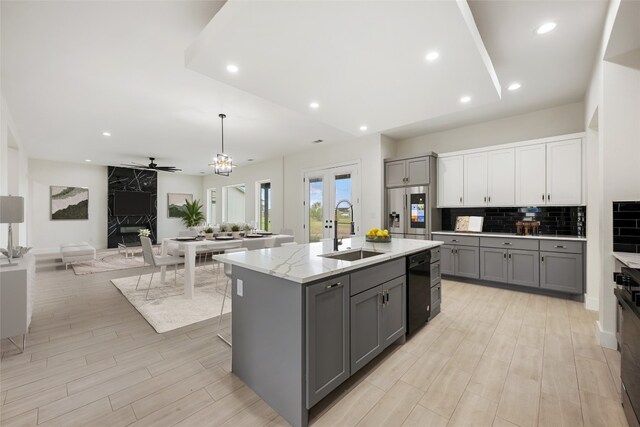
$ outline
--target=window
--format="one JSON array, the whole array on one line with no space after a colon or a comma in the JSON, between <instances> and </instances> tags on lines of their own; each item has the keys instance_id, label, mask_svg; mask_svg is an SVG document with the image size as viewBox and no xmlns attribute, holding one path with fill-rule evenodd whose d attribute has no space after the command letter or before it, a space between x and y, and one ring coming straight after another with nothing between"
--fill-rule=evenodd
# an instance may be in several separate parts
<instances>
[{"instance_id":1,"label":"window","mask_svg":"<svg viewBox=\"0 0 640 427\"><path fill-rule=\"evenodd\" d=\"M207 224L216 224L216 188L212 188L208 190L208 197L207 220Z\"/></svg>"},{"instance_id":2,"label":"window","mask_svg":"<svg viewBox=\"0 0 640 427\"><path fill-rule=\"evenodd\" d=\"M271 183L267 181L258 183L259 187L258 196L258 208L259 210L258 215L259 221L258 228L265 231L271 231Z\"/></svg>"},{"instance_id":3,"label":"window","mask_svg":"<svg viewBox=\"0 0 640 427\"><path fill-rule=\"evenodd\" d=\"M245 184L240 184L236 185L223 187L224 203L223 220L230 223L238 223L245 222Z\"/></svg>"}]
</instances>

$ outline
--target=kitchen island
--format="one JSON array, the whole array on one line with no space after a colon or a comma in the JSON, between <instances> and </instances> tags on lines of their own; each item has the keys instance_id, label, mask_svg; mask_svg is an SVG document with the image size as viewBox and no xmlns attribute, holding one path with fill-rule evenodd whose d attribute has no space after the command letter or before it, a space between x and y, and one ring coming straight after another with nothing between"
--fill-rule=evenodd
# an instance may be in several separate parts
<instances>
[{"instance_id":1,"label":"kitchen island","mask_svg":"<svg viewBox=\"0 0 640 427\"><path fill-rule=\"evenodd\" d=\"M363 238L345 239L338 252L334 252L332 241L290 246L216 256L217 261L233 264L232 287L232 371L293 426L307 426L309 409L395 341L404 338L406 327L406 256L439 247L443 242L397 239L389 243L369 243Z\"/></svg>"}]
</instances>

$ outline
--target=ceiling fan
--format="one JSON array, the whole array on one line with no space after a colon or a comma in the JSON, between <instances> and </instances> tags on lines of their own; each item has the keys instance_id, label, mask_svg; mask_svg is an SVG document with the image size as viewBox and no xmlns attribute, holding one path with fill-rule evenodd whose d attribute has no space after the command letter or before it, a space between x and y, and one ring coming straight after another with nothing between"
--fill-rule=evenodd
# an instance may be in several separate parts
<instances>
[{"instance_id":1,"label":"ceiling fan","mask_svg":"<svg viewBox=\"0 0 640 427\"><path fill-rule=\"evenodd\" d=\"M173 166L159 166L154 162L155 158L149 156L150 162L147 166L136 162L131 162L128 164L122 164L125 166L131 167L139 169L155 170L169 172L174 172L182 170Z\"/></svg>"}]
</instances>

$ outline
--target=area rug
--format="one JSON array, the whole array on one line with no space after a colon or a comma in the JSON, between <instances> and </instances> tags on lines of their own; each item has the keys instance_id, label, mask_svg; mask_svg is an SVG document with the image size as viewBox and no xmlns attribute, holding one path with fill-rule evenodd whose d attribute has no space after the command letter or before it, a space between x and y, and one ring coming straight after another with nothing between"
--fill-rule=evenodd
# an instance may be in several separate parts
<instances>
[{"instance_id":1,"label":"area rug","mask_svg":"<svg viewBox=\"0 0 640 427\"><path fill-rule=\"evenodd\" d=\"M154 274L148 301L145 297L151 274L141 276L139 289L135 290L138 276L110 280L157 332L162 333L219 316L223 298L224 289L227 279L225 275L217 275L212 271L210 266L196 268L194 295L193 299L184 298L183 278L179 269L176 286L173 281L173 271L167 270L167 279L164 285L160 282L160 272ZM229 313L231 309L231 301L228 297L225 306L224 313Z\"/></svg>"},{"instance_id":2,"label":"area rug","mask_svg":"<svg viewBox=\"0 0 640 427\"><path fill-rule=\"evenodd\" d=\"M96 260L92 261L73 263L72 265L75 275L81 275L92 274L125 269L140 267L144 266L143 256L141 251L135 251L133 255L125 258L124 253L118 253L117 250L109 250L111 251L98 252L96 255Z\"/></svg>"}]
</instances>

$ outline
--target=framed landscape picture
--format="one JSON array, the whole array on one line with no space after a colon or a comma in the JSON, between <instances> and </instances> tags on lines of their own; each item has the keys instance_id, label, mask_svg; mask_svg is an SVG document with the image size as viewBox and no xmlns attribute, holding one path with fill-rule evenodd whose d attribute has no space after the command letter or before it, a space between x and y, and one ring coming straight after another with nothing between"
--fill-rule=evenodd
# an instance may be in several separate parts
<instances>
[{"instance_id":1,"label":"framed landscape picture","mask_svg":"<svg viewBox=\"0 0 640 427\"><path fill-rule=\"evenodd\" d=\"M182 218L182 213L185 209L186 200L190 203L193 202L193 195L184 193L168 193L168 204L167 202L168 210L168 218Z\"/></svg>"},{"instance_id":2,"label":"framed landscape picture","mask_svg":"<svg viewBox=\"0 0 640 427\"><path fill-rule=\"evenodd\" d=\"M84 187L50 186L50 207L52 220L88 220L88 214L89 192L88 188Z\"/></svg>"}]
</instances>

